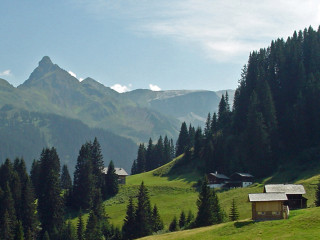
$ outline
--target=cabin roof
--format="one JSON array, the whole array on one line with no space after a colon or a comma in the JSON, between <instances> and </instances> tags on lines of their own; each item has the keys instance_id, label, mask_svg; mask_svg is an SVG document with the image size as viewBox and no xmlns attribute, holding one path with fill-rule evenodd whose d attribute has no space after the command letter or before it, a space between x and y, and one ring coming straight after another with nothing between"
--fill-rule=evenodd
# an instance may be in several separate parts
<instances>
[{"instance_id":1,"label":"cabin roof","mask_svg":"<svg viewBox=\"0 0 320 240\"><path fill-rule=\"evenodd\" d=\"M230 178L224 175L225 174L215 173L209 173L209 175L211 175L217 178L221 179L225 179L229 180Z\"/></svg>"},{"instance_id":2,"label":"cabin roof","mask_svg":"<svg viewBox=\"0 0 320 240\"><path fill-rule=\"evenodd\" d=\"M259 193L249 194L249 201L252 202L258 202L275 201L284 201L288 200L287 195L283 192L276 192L274 193Z\"/></svg>"},{"instance_id":3,"label":"cabin roof","mask_svg":"<svg viewBox=\"0 0 320 240\"><path fill-rule=\"evenodd\" d=\"M251 174L247 173L241 173L237 172L232 175L238 175L242 177L248 177L253 178L253 176Z\"/></svg>"},{"instance_id":4,"label":"cabin roof","mask_svg":"<svg viewBox=\"0 0 320 240\"><path fill-rule=\"evenodd\" d=\"M265 185L264 189L266 193L281 192L283 192L287 194L305 194L306 192L303 185L299 184L267 184L269 185Z\"/></svg>"},{"instance_id":5,"label":"cabin roof","mask_svg":"<svg viewBox=\"0 0 320 240\"><path fill-rule=\"evenodd\" d=\"M124 170L126 169L120 168L115 168L115 173L119 176L128 176L128 173ZM108 168L108 167L105 168L101 171L105 174L107 174Z\"/></svg>"}]
</instances>

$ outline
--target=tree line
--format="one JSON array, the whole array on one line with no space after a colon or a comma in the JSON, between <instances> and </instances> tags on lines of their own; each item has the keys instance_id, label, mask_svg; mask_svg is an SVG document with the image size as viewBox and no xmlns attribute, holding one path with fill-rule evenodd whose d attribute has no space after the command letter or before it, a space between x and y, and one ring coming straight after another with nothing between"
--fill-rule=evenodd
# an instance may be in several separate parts
<instances>
[{"instance_id":1,"label":"tree line","mask_svg":"<svg viewBox=\"0 0 320 240\"><path fill-rule=\"evenodd\" d=\"M236 91L232 108L230 106L227 93L222 96L217 113L208 114L204 129L198 128L194 132L192 128L188 129L185 123L182 124L177 144L176 154L185 153L185 161L189 161L199 169L204 172L218 171L227 174L237 171L249 172L259 178L267 176L286 167L302 166L302 170L310 168L315 164L320 151L320 131L319 127L320 113L320 28L316 31L310 27L302 31L296 32L286 40L281 39L273 40L268 48L255 51L250 54L248 62L243 68L239 85Z\"/></svg>"},{"instance_id":2,"label":"tree line","mask_svg":"<svg viewBox=\"0 0 320 240\"><path fill-rule=\"evenodd\" d=\"M137 155L137 159L133 161L133 164L131 170L131 174L136 174L152 170L157 168L169 162L174 158L175 154L175 149L172 138L170 141L166 135L163 140L161 135L155 145L150 137L147 148L143 143L139 144Z\"/></svg>"}]
</instances>

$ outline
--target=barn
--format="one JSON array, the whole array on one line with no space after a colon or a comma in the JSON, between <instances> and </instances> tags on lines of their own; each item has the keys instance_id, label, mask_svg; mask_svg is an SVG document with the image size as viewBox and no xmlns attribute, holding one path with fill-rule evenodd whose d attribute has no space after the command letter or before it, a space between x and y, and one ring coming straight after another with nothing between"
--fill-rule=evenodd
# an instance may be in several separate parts
<instances>
[{"instance_id":1,"label":"barn","mask_svg":"<svg viewBox=\"0 0 320 240\"><path fill-rule=\"evenodd\" d=\"M289 210L287 206L284 205L284 202L288 200L287 196L286 194L282 192L277 192L279 193L259 193L249 194L249 200L252 204L252 220L259 221L270 220L287 219L289 214Z\"/></svg>"},{"instance_id":2,"label":"barn","mask_svg":"<svg viewBox=\"0 0 320 240\"><path fill-rule=\"evenodd\" d=\"M306 194L306 192L304 186L300 184L266 184L264 188L264 193L268 193L283 192L285 193L288 199L284 204L288 206L289 206L290 209L297 209L306 208L307 206L307 199L301 195Z\"/></svg>"}]
</instances>

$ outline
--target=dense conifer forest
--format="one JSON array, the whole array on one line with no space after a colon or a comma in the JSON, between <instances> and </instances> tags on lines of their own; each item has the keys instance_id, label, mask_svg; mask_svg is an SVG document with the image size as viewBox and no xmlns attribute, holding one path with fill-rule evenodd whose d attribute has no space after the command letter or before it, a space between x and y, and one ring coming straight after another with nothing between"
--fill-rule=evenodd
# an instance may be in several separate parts
<instances>
[{"instance_id":1,"label":"dense conifer forest","mask_svg":"<svg viewBox=\"0 0 320 240\"><path fill-rule=\"evenodd\" d=\"M222 96L217 113L208 114L205 129L198 128L194 131L193 127L187 128L185 123L182 124L176 148L177 155L185 152L184 163L179 164L187 164L195 166L202 172L211 172L216 171L228 174L238 171L248 172L259 178L264 177L287 168L293 168L308 169L318 163L320 152L320 128L319 124L320 118L320 27L317 32L310 27L302 31L296 32L286 40L280 39L273 41L268 48L255 51L250 54L248 62L243 68L239 85L235 93L234 102L231 110L227 92Z\"/></svg>"}]
</instances>

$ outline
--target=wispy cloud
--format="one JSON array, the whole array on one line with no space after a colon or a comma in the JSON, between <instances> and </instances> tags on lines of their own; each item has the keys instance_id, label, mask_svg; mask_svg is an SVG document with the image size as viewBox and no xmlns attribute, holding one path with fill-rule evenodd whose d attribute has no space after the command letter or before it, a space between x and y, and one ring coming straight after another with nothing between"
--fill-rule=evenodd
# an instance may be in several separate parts
<instances>
[{"instance_id":1,"label":"wispy cloud","mask_svg":"<svg viewBox=\"0 0 320 240\"><path fill-rule=\"evenodd\" d=\"M130 83L129 86L127 86L119 84L114 84L114 85L110 87L112 89L120 93L122 93L130 91L132 86Z\"/></svg>"},{"instance_id":2,"label":"wispy cloud","mask_svg":"<svg viewBox=\"0 0 320 240\"><path fill-rule=\"evenodd\" d=\"M245 0L241 1L235 0L218 0L214 1L210 0L164 0L160 1L154 0L145 1L137 0L121 0L114 2L107 0L81 0L82 4L93 13L102 17L102 15L115 18L122 18L128 21L129 28L137 33L162 37L165 36L182 44L187 48L195 48L203 52L207 57L212 58L218 61L226 61L235 60L244 54L247 58L248 52L267 46L271 40L280 37L287 37L292 34L294 30L302 29L311 25L315 27L319 24L320 18L320 2L317 0L284 0L280 1L276 0L259 1ZM109 14L105 14L107 10Z\"/></svg>"},{"instance_id":3,"label":"wispy cloud","mask_svg":"<svg viewBox=\"0 0 320 240\"><path fill-rule=\"evenodd\" d=\"M161 88L159 86L151 84L149 84L149 86L150 90L155 91L161 91Z\"/></svg>"},{"instance_id":4,"label":"wispy cloud","mask_svg":"<svg viewBox=\"0 0 320 240\"><path fill-rule=\"evenodd\" d=\"M0 71L0 76L10 76L11 74L11 70L7 69L9 70L5 70L1 72Z\"/></svg>"}]
</instances>

